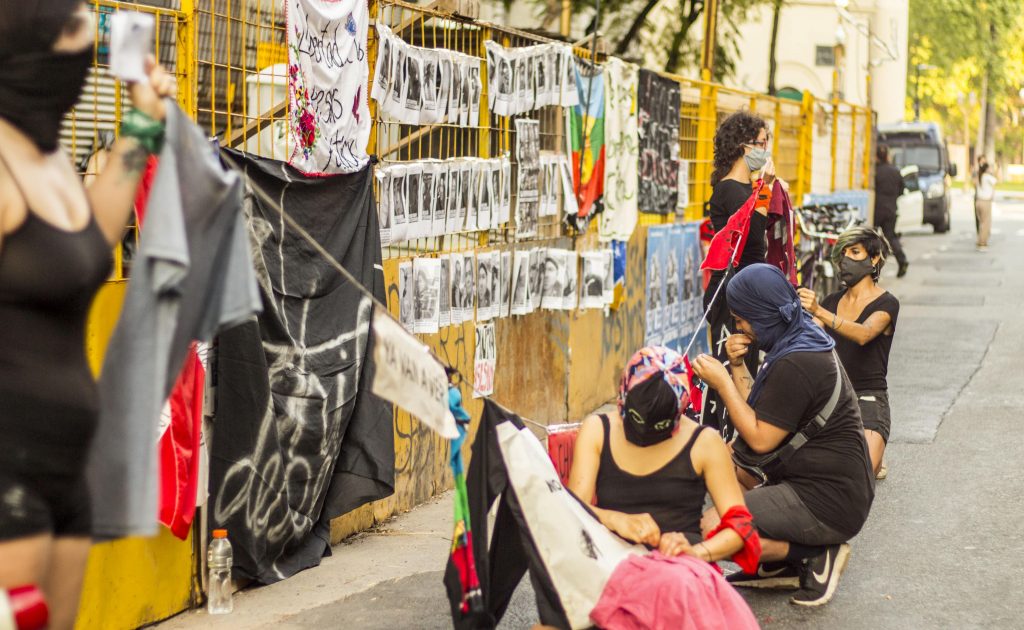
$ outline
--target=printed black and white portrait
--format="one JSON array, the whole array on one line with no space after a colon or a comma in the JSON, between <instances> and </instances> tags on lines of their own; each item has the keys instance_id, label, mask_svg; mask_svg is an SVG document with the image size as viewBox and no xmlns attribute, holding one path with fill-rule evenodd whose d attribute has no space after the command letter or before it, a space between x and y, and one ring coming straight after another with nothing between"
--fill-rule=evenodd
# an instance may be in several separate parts
<instances>
[{"instance_id":1,"label":"printed black and white portrait","mask_svg":"<svg viewBox=\"0 0 1024 630\"><path fill-rule=\"evenodd\" d=\"M466 65L464 60L461 55L456 54L451 73L451 86L449 91L448 106L449 113L448 120L454 124L460 124L459 116L464 101L463 92L463 85L466 72Z\"/></svg>"},{"instance_id":2,"label":"printed black and white portrait","mask_svg":"<svg viewBox=\"0 0 1024 630\"><path fill-rule=\"evenodd\" d=\"M612 305L614 301L615 275L614 264L614 253L612 249L605 249L603 253L605 261L604 301L604 304L608 306Z\"/></svg>"},{"instance_id":3,"label":"printed black and white portrait","mask_svg":"<svg viewBox=\"0 0 1024 630\"><path fill-rule=\"evenodd\" d=\"M419 55L419 49L410 49L407 58L406 84L405 102L406 116L403 121L414 124L419 123L419 115L422 105L422 64Z\"/></svg>"},{"instance_id":4,"label":"printed black and white portrait","mask_svg":"<svg viewBox=\"0 0 1024 630\"><path fill-rule=\"evenodd\" d=\"M575 250L563 250L564 270L564 274L563 301L562 308L567 310L576 309L578 304L578 292L577 288L578 278L578 269L579 265L578 254Z\"/></svg>"},{"instance_id":5,"label":"printed black and white portrait","mask_svg":"<svg viewBox=\"0 0 1024 630\"><path fill-rule=\"evenodd\" d=\"M450 325L452 320L451 313L452 312L449 288L451 280L451 256L442 256L438 258L440 265L439 283L438 287L439 291L439 299L440 303L438 324L441 328Z\"/></svg>"},{"instance_id":6,"label":"printed black and white portrait","mask_svg":"<svg viewBox=\"0 0 1024 630\"><path fill-rule=\"evenodd\" d=\"M530 252L526 251L515 251L514 258L512 281L511 315L523 315L527 313L529 304L528 300L529 296L530 274Z\"/></svg>"},{"instance_id":7,"label":"printed black and white portrait","mask_svg":"<svg viewBox=\"0 0 1024 630\"><path fill-rule=\"evenodd\" d=\"M420 206L419 228L415 236L421 237L430 235L431 225L436 197L434 193L434 164L430 163L425 163L421 165L421 173L419 189L421 201Z\"/></svg>"},{"instance_id":8,"label":"printed black and white portrait","mask_svg":"<svg viewBox=\"0 0 1024 630\"><path fill-rule=\"evenodd\" d=\"M527 112L530 108L527 104L529 83L530 79L530 70L529 57L525 54L519 53L516 62L516 113Z\"/></svg>"},{"instance_id":9,"label":"printed black and white portrait","mask_svg":"<svg viewBox=\"0 0 1024 630\"><path fill-rule=\"evenodd\" d=\"M475 281L476 269L474 256L471 252L463 255L463 290L462 294L463 302L463 321L468 321L474 319Z\"/></svg>"},{"instance_id":10,"label":"printed black and white portrait","mask_svg":"<svg viewBox=\"0 0 1024 630\"><path fill-rule=\"evenodd\" d=\"M535 71L535 88L536 94L535 99L537 107L542 107L550 104L548 58L546 52L545 47L538 47L540 50L535 55L534 67Z\"/></svg>"},{"instance_id":11,"label":"printed black and white portrait","mask_svg":"<svg viewBox=\"0 0 1024 630\"><path fill-rule=\"evenodd\" d=\"M500 283L501 265L501 256L500 252L491 252L490 257L491 289L491 296L492 300L491 309L491 318L498 317L501 306L501 287Z\"/></svg>"},{"instance_id":12,"label":"printed black and white portrait","mask_svg":"<svg viewBox=\"0 0 1024 630\"><path fill-rule=\"evenodd\" d=\"M438 51L439 58L439 62L437 66L437 80L436 84L438 88L437 107L439 122L449 122L449 113L448 109L449 99L449 94L451 89L453 68L454 63L451 52L446 51Z\"/></svg>"},{"instance_id":13,"label":"printed black and white portrait","mask_svg":"<svg viewBox=\"0 0 1024 630\"><path fill-rule=\"evenodd\" d=\"M606 258L603 252L587 252L582 254L582 277L580 301L580 307L586 309L604 307L604 288L606 277Z\"/></svg>"},{"instance_id":14,"label":"printed black and white portrait","mask_svg":"<svg viewBox=\"0 0 1024 630\"><path fill-rule=\"evenodd\" d=\"M696 253L693 248L687 248L685 252L685 266L683 280L684 294L683 298L688 301L694 298L698 292L697 285L698 272L697 269L699 265L696 259Z\"/></svg>"},{"instance_id":15,"label":"printed black and white portrait","mask_svg":"<svg viewBox=\"0 0 1024 630\"><path fill-rule=\"evenodd\" d=\"M491 201L492 209L492 217L491 228L497 228L500 221L502 199L501 182L501 164L500 160L495 159L490 161L489 166L489 171L492 197Z\"/></svg>"},{"instance_id":16,"label":"printed black and white portrait","mask_svg":"<svg viewBox=\"0 0 1024 630\"><path fill-rule=\"evenodd\" d=\"M566 277L566 260L563 250L553 249L547 249L543 262L543 272L542 301L541 306L546 309L554 309L559 310L563 308Z\"/></svg>"},{"instance_id":17,"label":"printed black and white portrait","mask_svg":"<svg viewBox=\"0 0 1024 630\"><path fill-rule=\"evenodd\" d=\"M412 237L412 231L419 220L420 206L420 171L418 165L410 165L406 167L405 184L405 188L406 192L405 196L407 204L406 208L410 233L410 237Z\"/></svg>"},{"instance_id":18,"label":"printed black and white portrait","mask_svg":"<svg viewBox=\"0 0 1024 630\"><path fill-rule=\"evenodd\" d=\"M386 169L381 169L375 172L375 177L377 182L378 204L378 220L380 235L381 245L384 246L390 245L392 236L392 219L391 184L392 175L390 170Z\"/></svg>"},{"instance_id":19,"label":"printed black and white portrait","mask_svg":"<svg viewBox=\"0 0 1024 630\"><path fill-rule=\"evenodd\" d=\"M479 61L470 67L468 75L469 95L468 103L469 109L469 126L476 127L479 123L480 98L482 89L482 84L480 78L480 74Z\"/></svg>"},{"instance_id":20,"label":"printed black and white portrait","mask_svg":"<svg viewBox=\"0 0 1024 630\"><path fill-rule=\"evenodd\" d=\"M407 208L408 204L406 186L406 170L404 166L389 167L391 174L390 179L390 190L393 219L392 228L392 242L401 242L407 238Z\"/></svg>"},{"instance_id":21,"label":"printed black and white portrait","mask_svg":"<svg viewBox=\"0 0 1024 630\"><path fill-rule=\"evenodd\" d=\"M466 231L473 231L478 229L478 221L477 219L479 207L480 194L479 185L479 176L480 160L476 159L467 160L467 165L466 170L463 175L466 180L466 189L468 192L465 225Z\"/></svg>"},{"instance_id":22,"label":"printed black and white portrait","mask_svg":"<svg viewBox=\"0 0 1024 630\"><path fill-rule=\"evenodd\" d=\"M489 172L489 165L488 161L481 161L476 172L476 185L479 192L478 200L478 228L482 230L490 228L491 202L491 186Z\"/></svg>"},{"instance_id":23,"label":"printed black and white portrait","mask_svg":"<svg viewBox=\"0 0 1024 630\"><path fill-rule=\"evenodd\" d=\"M548 66L551 72L551 86L550 105L562 105L562 85L564 81L564 73L562 69L562 56L560 46L552 45L548 47Z\"/></svg>"},{"instance_id":24,"label":"printed black and white portrait","mask_svg":"<svg viewBox=\"0 0 1024 630\"><path fill-rule=\"evenodd\" d=\"M546 250L542 248L535 248L530 250L529 262L530 286L528 297L528 312L531 312L541 307L543 292L544 264L546 257Z\"/></svg>"},{"instance_id":25,"label":"printed black and white portrait","mask_svg":"<svg viewBox=\"0 0 1024 630\"><path fill-rule=\"evenodd\" d=\"M662 280L659 259L652 256L648 270L648 293L647 308L649 312L656 311L661 307Z\"/></svg>"},{"instance_id":26,"label":"printed black and white portrait","mask_svg":"<svg viewBox=\"0 0 1024 630\"><path fill-rule=\"evenodd\" d=\"M422 51L422 76L423 78L422 87L423 109L435 113L437 109L437 93L438 89L437 78L437 69L438 61L437 54L433 51ZM422 120L421 114L421 122L433 122L430 118L435 118L431 115L426 121Z\"/></svg>"},{"instance_id":27,"label":"printed black and white portrait","mask_svg":"<svg viewBox=\"0 0 1024 630\"><path fill-rule=\"evenodd\" d=\"M413 265L412 261L408 261L399 263L399 313L400 321L405 328L411 332L415 332L415 298L414 300L415 289L412 276L413 270Z\"/></svg>"},{"instance_id":28,"label":"printed black and white portrait","mask_svg":"<svg viewBox=\"0 0 1024 630\"><path fill-rule=\"evenodd\" d=\"M562 105L567 107L575 105L574 101L578 101L576 63L572 51L567 47L563 47L561 52L562 54L562 63L563 79L562 90L563 96Z\"/></svg>"},{"instance_id":29,"label":"printed black and white portrait","mask_svg":"<svg viewBox=\"0 0 1024 630\"><path fill-rule=\"evenodd\" d=\"M516 119L517 194L516 207L516 233L518 239L535 236L539 204L540 189L539 120Z\"/></svg>"},{"instance_id":30,"label":"printed black and white portrait","mask_svg":"<svg viewBox=\"0 0 1024 630\"><path fill-rule=\"evenodd\" d=\"M575 193L571 168L568 158L564 156L560 156L558 167L562 184L561 196L562 202L562 212L563 216L572 216L578 214L578 202Z\"/></svg>"},{"instance_id":31,"label":"printed black and white portrait","mask_svg":"<svg viewBox=\"0 0 1024 630\"><path fill-rule=\"evenodd\" d=\"M450 162L447 166L448 170L446 188L447 197L445 201L445 212L446 216L445 225L445 233L455 233L461 230L458 219L458 199L460 192L461 184L459 175L461 166L456 162Z\"/></svg>"},{"instance_id":32,"label":"printed black and white portrait","mask_svg":"<svg viewBox=\"0 0 1024 630\"><path fill-rule=\"evenodd\" d=\"M466 222L467 210L470 200L470 188L471 176L470 165L465 162L460 162L458 166L458 179L459 189L457 201L458 215L458 227L460 231L468 228Z\"/></svg>"},{"instance_id":33,"label":"printed black and white portrait","mask_svg":"<svg viewBox=\"0 0 1024 630\"><path fill-rule=\"evenodd\" d=\"M407 57L407 46L399 39L395 37L392 55L392 67L390 87L385 97L385 111L393 118L399 120L404 119L406 78L408 70Z\"/></svg>"},{"instance_id":34,"label":"printed black and white portrait","mask_svg":"<svg viewBox=\"0 0 1024 630\"><path fill-rule=\"evenodd\" d=\"M511 206L511 191L512 187L511 166L511 160L506 156L501 157L501 194L500 223L506 223L510 220Z\"/></svg>"},{"instance_id":35,"label":"printed black and white portrait","mask_svg":"<svg viewBox=\"0 0 1024 630\"><path fill-rule=\"evenodd\" d=\"M432 235L436 236L445 235L448 193L447 191L448 181L448 163L443 161L432 163L434 174L433 212Z\"/></svg>"},{"instance_id":36,"label":"printed black and white portrait","mask_svg":"<svg viewBox=\"0 0 1024 630\"><path fill-rule=\"evenodd\" d=\"M451 268L449 289L451 313L451 324L455 325L460 324L464 321L464 306L462 293L464 289L463 280L463 258L461 254L452 254L450 257L450 264Z\"/></svg>"},{"instance_id":37,"label":"printed black and white portrait","mask_svg":"<svg viewBox=\"0 0 1024 630\"><path fill-rule=\"evenodd\" d=\"M492 302L491 295L490 270L490 258L487 253L481 252L477 254L476 267L476 275L475 279L476 283L477 299L477 319L481 321L485 321L491 318L490 311Z\"/></svg>"},{"instance_id":38,"label":"printed black and white portrait","mask_svg":"<svg viewBox=\"0 0 1024 630\"><path fill-rule=\"evenodd\" d=\"M665 288L666 306L673 307L679 300L678 292L679 284L679 266L675 249L670 249L668 258L665 267Z\"/></svg>"},{"instance_id":39,"label":"printed black and white portrait","mask_svg":"<svg viewBox=\"0 0 1024 630\"><path fill-rule=\"evenodd\" d=\"M440 260L435 258L416 258L413 264L413 272L415 280L415 327L417 333L434 333L438 331L440 304Z\"/></svg>"},{"instance_id":40,"label":"printed black and white portrait","mask_svg":"<svg viewBox=\"0 0 1024 630\"><path fill-rule=\"evenodd\" d=\"M391 69L391 57L392 39L389 28L379 22L377 26L378 40L378 52L374 70L374 82L370 97L381 103L387 95L390 81Z\"/></svg>"}]
</instances>

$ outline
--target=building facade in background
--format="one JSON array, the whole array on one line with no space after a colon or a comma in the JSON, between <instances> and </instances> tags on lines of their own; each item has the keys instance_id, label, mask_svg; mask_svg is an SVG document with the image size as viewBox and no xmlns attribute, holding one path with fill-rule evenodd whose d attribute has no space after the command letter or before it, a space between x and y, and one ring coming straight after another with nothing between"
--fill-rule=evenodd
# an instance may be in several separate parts
<instances>
[{"instance_id":1,"label":"building facade in background","mask_svg":"<svg viewBox=\"0 0 1024 630\"><path fill-rule=\"evenodd\" d=\"M909 0L786 0L781 11L777 50L776 88L784 94L808 91L821 100L832 97L837 42L844 44L840 64L840 98L859 105L870 105L878 114L878 122L885 123L903 120L905 115L909 12ZM773 17L772 6L766 5L752 12L750 21L739 29L742 35L739 41L740 58L735 75L724 84L759 92L767 91L769 79L769 55Z\"/></svg>"}]
</instances>

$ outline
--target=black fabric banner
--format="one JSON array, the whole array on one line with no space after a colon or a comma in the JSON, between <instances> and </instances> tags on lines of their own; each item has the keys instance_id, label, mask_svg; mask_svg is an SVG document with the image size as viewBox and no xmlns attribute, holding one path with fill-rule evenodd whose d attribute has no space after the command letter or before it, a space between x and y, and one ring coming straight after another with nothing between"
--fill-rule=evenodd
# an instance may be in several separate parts
<instances>
[{"instance_id":1,"label":"black fabric banner","mask_svg":"<svg viewBox=\"0 0 1024 630\"><path fill-rule=\"evenodd\" d=\"M483 610L462 613L462 591L457 567L450 559L443 578L449 598L455 630L471 630L495 628L503 616L520 581L529 568L542 624L568 629L568 623L556 592L532 541L516 496L511 487L495 430L500 423L511 422L518 430L524 427L523 420L485 398L483 412L472 448L472 457L466 479L473 547L483 600ZM493 539L489 541L487 514L496 500L500 501L493 530Z\"/></svg>"},{"instance_id":2,"label":"black fabric banner","mask_svg":"<svg viewBox=\"0 0 1024 630\"><path fill-rule=\"evenodd\" d=\"M639 208L641 212L666 215L676 212L678 200L680 115L681 92L679 84L672 80L664 78L649 70L641 69L639 75L638 101L639 115Z\"/></svg>"},{"instance_id":3,"label":"black fabric banner","mask_svg":"<svg viewBox=\"0 0 1024 630\"><path fill-rule=\"evenodd\" d=\"M394 439L392 406L369 393L372 380L371 300L345 279L284 221L281 215L247 190L246 205L254 261L265 311L255 320L221 334L218 341L217 394L210 462L210 528L226 528L233 547L236 576L271 584L317 564L329 552L330 520L394 492ZM382 303L385 299L378 222L372 191L372 166L353 174L310 178L284 163L223 149L233 163L244 165L249 187L258 187L281 206Z\"/></svg>"}]
</instances>

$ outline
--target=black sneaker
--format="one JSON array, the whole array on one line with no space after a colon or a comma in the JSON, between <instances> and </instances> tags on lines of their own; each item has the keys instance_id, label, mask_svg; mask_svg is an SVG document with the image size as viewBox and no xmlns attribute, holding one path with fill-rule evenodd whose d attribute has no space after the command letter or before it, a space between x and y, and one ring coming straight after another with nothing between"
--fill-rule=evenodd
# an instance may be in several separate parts
<instances>
[{"instance_id":1,"label":"black sneaker","mask_svg":"<svg viewBox=\"0 0 1024 630\"><path fill-rule=\"evenodd\" d=\"M905 276L908 270L909 263L905 262L898 265L897 278L901 278Z\"/></svg>"},{"instance_id":2,"label":"black sneaker","mask_svg":"<svg viewBox=\"0 0 1024 630\"><path fill-rule=\"evenodd\" d=\"M799 588L800 571L798 567L785 562L775 562L759 564L756 573L750 574L742 571L737 571L726 576L726 581L736 587L775 589L788 589L795 590Z\"/></svg>"},{"instance_id":3,"label":"black sneaker","mask_svg":"<svg viewBox=\"0 0 1024 630\"><path fill-rule=\"evenodd\" d=\"M834 595L837 588L840 576L849 560L850 548L848 544L844 543L839 545L831 545L827 547L826 552L818 556L807 560L800 577L800 590L789 600L792 604L811 607L820 606L828 603Z\"/></svg>"}]
</instances>

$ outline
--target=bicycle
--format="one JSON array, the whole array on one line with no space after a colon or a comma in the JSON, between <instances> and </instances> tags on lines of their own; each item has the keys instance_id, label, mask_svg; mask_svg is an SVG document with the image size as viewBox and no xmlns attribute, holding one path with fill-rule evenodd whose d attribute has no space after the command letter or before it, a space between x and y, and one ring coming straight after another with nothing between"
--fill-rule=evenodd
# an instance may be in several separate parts
<instances>
[{"instance_id":1,"label":"bicycle","mask_svg":"<svg viewBox=\"0 0 1024 630\"><path fill-rule=\"evenodd\" d=\"M863 222L846 203L810 205L798 208L796 214L800 236L797 246L797 267L801 286L815 291L820 300L839 289L840 283L837 270L831 260L832 251L840 233Z\"/></svg>"}]
</instances>

